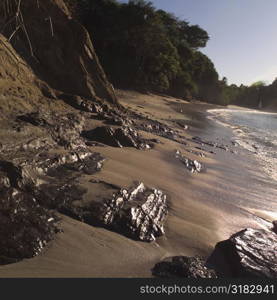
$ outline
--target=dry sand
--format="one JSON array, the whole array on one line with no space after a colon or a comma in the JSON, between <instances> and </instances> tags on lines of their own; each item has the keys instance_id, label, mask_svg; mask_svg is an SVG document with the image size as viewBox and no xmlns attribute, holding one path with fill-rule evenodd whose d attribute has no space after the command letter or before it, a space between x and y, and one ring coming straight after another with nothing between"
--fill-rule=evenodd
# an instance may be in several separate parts
<instances>
[{"instance_id":1,"label":"dry sand","mask_svg":"<svg viewBox=\"0 0 277 300\"><path fill-rule=\"evenodd\" d=\"M258 164L254 162L242 151L238 154L217 150L215 154L207 153L207 157L198 157L186 151L198 145L191 143L187 146L159 137L163 144L157 144L153 150L144 151L128 148L96 147L92 149L103 154L107 159L101 172L93 176L110 183L126 187L136 181L143 181L146 185L162 189L169 195L170 211L165 228L166 234L153 243L138 242L102 228L93 227L67 217L62 216L63 233L59 233L54 241L37 257L13 264L0 267L0 277L151 277L151 267L166 256L181 255L199 255L208 256L217 242L227 239L231 234L247 227L267 227L273 218L272 214L277 211L276 198L276 185L262 174ZM171 120L183 120L193 127L188 130L179 129L189 138L194 134L209 139L218 139L229 142L232 135L229 130L204 119L205 110L214 106L205 104L189 103L175 98L152 95L143 95L135 92L117 91L120 102L131 109L149 116L149 117L172 125ZM199 174L191 174L175 159L174 152L177 149L190 158L197 159L205 165L206 171ZM140 132L144 137L154 137L153 135Z\"/></svg>"}]
</instances>

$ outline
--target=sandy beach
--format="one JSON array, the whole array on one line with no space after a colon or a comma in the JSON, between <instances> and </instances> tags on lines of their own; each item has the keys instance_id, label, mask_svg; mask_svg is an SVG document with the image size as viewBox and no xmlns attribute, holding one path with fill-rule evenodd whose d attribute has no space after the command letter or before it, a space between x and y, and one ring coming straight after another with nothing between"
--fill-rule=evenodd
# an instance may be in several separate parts
<instances>
[{"instance_id":1,"label":"sandy beach","mask_svg":"<svg viewBox=\"0 0 277 300\"><path fill-rule=\"evenodd\" d=\"M261 171L259 164L246 150L232 144L233 134L231 130L222 126L207 118L207 110L217 106L196 102L190 102L166 96L118 90L117 95L120 103L132 111L169 125L184 136L186 145L142 131L139 133L146 138L158 138L161 143L155 145L154 149L140 151L133 148L120 148L95 146L92 150L102 154L106 159L103 169L97 174L85 178L89 190L89 179L94 178L122 187L128 187L135 181L143 182L151 187L159 188L169 196L169 213L165 225L165 235L150 243L136 241L109 230L83 223L61 214L61 227L63 232L57 234L55 239L36 257L13 264L0 266L0 277L152 277L151 270L156 263L169 256L181 255L190 256L200 255L206 258L210 255L217 242L228 239L230 235L245 228L267 228L276 217L277 205L275 200L277 195L276 183ZM181 151L188 158L197 160L204 165L204 173L190 173L175 157L175 150ZM228 146L228 151L218 148L201 147L192 138L196 136L206 140L222 143ZM179 123L188 125L188 129L182 128ZM196 151L203 153L203 157L194 153Z\"/></svg>"}]
</instances>

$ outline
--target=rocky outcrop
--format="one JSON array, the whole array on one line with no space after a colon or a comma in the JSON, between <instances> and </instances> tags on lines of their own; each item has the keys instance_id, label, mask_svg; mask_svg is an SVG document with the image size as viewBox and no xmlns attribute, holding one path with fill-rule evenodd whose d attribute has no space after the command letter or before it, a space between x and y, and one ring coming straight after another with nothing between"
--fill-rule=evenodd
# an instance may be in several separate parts
<instances>
[{"instance_id":1,"label":"rocky outcrop","mask_svg":"<svg viewBox=\"0 0 277 300\"><path fill-rule=\"evenodd\" d=\"M77 185L76 177L83 173L91 175L95 173L101 169L104 159L97 153L82 149L74 152L66 152L63 154L52 153L47 151L39 152L35 155L17 164L11 161L4 160L0 160L0 264L5 264L14 262L37 255L54 236L58 231L57 223L58 219L49 209L54 209L66 213L68 212L67 208L75 199L80 199L85 192L83 188Z\"/></svg>"},{"instance_id":2,"label":"rocky outcrop","mask_svg":"<svg viewBox=\"0 0 277 300\"><path fill-rule=\"evenodd\" d=\"M100 64L92 44L88 33L80 24L71 18L70 14L62 0L46 0L42 1L33 0L21 1L20 10L21 19L15 19L18 6L11 1L9 7L0 11L0 24L5 36L9 39L14 34L11 42L16 50L31 67L34 72L39 79L45 82L54 89L63 92L86 97L92 99L97 96L112 103L117 103L116 99L112 86L107 80L104 72ZM17 25L22 26L22 29L15 33ZM3 26L9 22L9 26ZM47 92L49 98L51 93Z\"/></svg>"},{"instance_id":3,"label":"rocky outcrop","mask_svg":"<svg viewBox=\"0 0 277 300\"><path fill-rule=\"evenodd\" d=\"M152 189L147 187L142 183L140 183L129 189L122 189L113 194L110 199L104 199L104 201L95 201L90 203L88 207L82 208L86 210L86 216L90 215L91 222L96 223L101 226L104 226L134 239L149 242L153 241L158 237L164 234L164 225L168 211L166 196L163 192L157 189Z\"/></svg>"},{"instance_id":4,"label":"rocky outcrop","mask_svg":"<svg viewBox=\"0 0 277 300\"><path fill-rule=\"evenodd\" d=\"M203 167L201 163L200 163L196 160L192 160L187 158L183 155L181 153L179 150L176 150L175 155L175 157L183 163L188 170L192 173L198 172L198 173L202 171L203 169Z\"/></svg>"},{"instance_id":5,"label":"rocky outcrop","mask_svg":"<svg viewBox=\"0 0 277 300\"><path fill-rule=\"evenodd\" d=\"M43 110L38 111L29 113L22 115L17 116L17 120L22 129L26 123L46 129L55 142L60 146L62 146L68 149L74 149L82 147L86 147L85 146L84 142L80 136L82 130L84 125L84 118L80 115L71 113L61 114L56 113Z\"/></svg>"},{"instance_id":6,"label":"rocky outcrop","mask_svg":"<svg viewBox=\"0 0 277 300\"><path fill-rule=\"evenodd\" d=\"M144 141L139 135L136 130L129 126L123 126L119 128L115 128L107 126L102 127L98 127L92 130L88 131L84 131L82 134L85 138L90 140L95 141L114 147L133 147L139 149L149 149L152 147Z\"/></svg>"},{"instance_id":7,"label":"rocky outcrop","mask_svg":"<svg viewBox=\"0 0 277 300\"><path fill-rule=\"evenodd\" d=\"M231 236L228 240L220 242L216 245L215 249L208 261L217 271L221 276L228 277L244 277L249 278L253 277L272 278L277 278L277 242L276 233L262 229L254 229L248 228L237 233Z\"/></svg>"},{"instance_id":8,"label":"rocky outcrop","mask_svg":"<svg viewBox=\"0 0 277 300\"><path fill-rule=\"evenodd\" d=\"M57 219L53 214L38 204L37 200L28 193L8 186L10 185L6 177L4 180L4 187L3 184L3 177L1 177L2 184L0 188L0 264L4 264L16 262L24 258L30 258L38 254L43 249L47 242L53 239L54 235L58 230L56 225Z\"/></svg>"},{"instance_id":9,"label":"rocky outcrop","mask_svg":"<svg viewBox=\"0 0 277 300\"><path fill-rule=\"evenodd\" d=\"M210 149L210 147L220 149L226 151L228 151L233 154L237 154L237 152L232 149L231 148L230 146L216 142L205 140L204 139L197 136L193 137L192 137L191 141L195 143L204 147L208 146ZM212 151L208 151L213 154L215 153ZM230 143L233 144L233 142Z\"/></svg>"},{"instance_id":10,"label":"rocky outcrop","mask_svg":"<svg viewBox=\"0 0 277 300\"><path fill-rule=\"evenodd\" d=\"M210 269L205 266L205 262L202 258L198 257L174 256L176 257L168 258L163 261L156 264L152 270L152 274L157 277L170 278L174 278L178 277L183 278L216 278L217 276L214 270Z\"/></svg>"},{"instance_id":11,"label":"rocky outcrop","mask_svg":"<svg viewBox=\"0 0 277 300\"><path fill-rule=\"evenodd\" d=\"M168 126L158 121L154 120L146 119L145 117L138 115L135 113L133 113L133 117L138 120L136 123L136 127L137 129L152 133L153 134L166 138L176 141L181 142L178 140L179 134L173 130Z\"/></svg>"}]
</instances>

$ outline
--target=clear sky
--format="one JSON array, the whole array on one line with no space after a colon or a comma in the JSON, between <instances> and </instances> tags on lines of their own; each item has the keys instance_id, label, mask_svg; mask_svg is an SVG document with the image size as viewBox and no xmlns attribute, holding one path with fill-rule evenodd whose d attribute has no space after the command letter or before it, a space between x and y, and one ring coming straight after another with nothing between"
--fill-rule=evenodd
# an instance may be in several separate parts
<instances>
[{"instance_id":1,"label":"clear sky","mask_svg":"<svg viewBox=\"0 0 277 300\"><path fill-rule=\"evenodd\" d=\"M173 13L179 18L184 19L192 24L198 24L207 31L210 37L207 47L200 50L212 59L221 78L224 76L228 78L228 83L245 84L251 84L256 81L262 80L271 83L277 76L277 0L151 0L154 6ZM120 2L129 2L124 0Z\"/></svg>"}]
</instances>

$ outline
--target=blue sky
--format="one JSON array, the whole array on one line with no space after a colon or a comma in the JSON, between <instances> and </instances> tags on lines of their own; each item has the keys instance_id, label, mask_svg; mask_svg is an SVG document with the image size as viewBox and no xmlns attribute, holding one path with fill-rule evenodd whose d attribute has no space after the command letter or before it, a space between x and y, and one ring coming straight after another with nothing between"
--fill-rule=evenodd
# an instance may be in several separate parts
<instances>
[{"instance_id":1,"label":"blue sky","mask_svg":"<svg viewBox=\"0 0 277 300\"><path fill-rule=\"evenodd\" d=\"M151 0L154 6L173 13L178 17L186 20L193 24L198 24L209 33L210 39L206 48L202 49L202 52L209 56L214 63L220 77L227 76L228 83L245 84L251 84L256 81L262 80L268 83L272 82L277 76L277 0Z\"/></svg>"}]
</instances>

